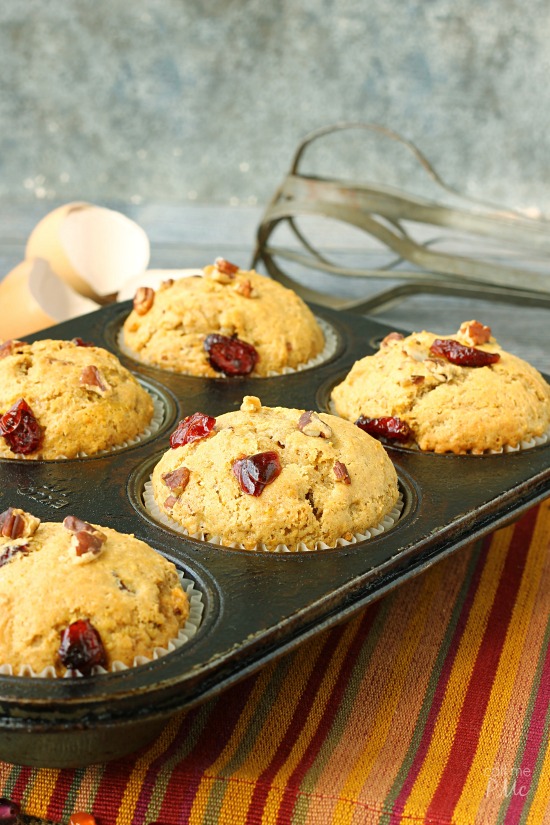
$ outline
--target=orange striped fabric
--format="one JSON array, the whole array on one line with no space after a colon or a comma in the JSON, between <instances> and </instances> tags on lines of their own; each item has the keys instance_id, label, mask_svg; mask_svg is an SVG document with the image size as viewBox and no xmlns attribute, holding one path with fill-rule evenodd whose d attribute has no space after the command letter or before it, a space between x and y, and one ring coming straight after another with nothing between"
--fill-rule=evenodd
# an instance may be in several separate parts
<instances>
[{"instance_id":1,"label":"orange striped fabric","mask_svg":"<svg viewBox=\"0 0 550 825\"><path fill-rule=\"evenodd\" d=\"M336 628L325 631L296 651L202 706L174 717L160 737L149 747L119 762L76 770L38 770L0 763L2 794L20 803L25 813L64 823L77 809L92 812L102 825L182 824L269 825L376 825L550 823L550 504L550 500L529 511L517 522L442 561Z\"/></svg>"}]
</instances>

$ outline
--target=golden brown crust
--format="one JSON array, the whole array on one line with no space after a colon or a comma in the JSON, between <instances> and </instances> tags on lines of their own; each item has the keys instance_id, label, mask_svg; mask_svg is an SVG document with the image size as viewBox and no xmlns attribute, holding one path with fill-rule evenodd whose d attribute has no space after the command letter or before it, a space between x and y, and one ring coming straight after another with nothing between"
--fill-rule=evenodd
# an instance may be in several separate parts
<instances>
[{"instance_id":1,"label":"golden brown crust","mask_svg":"<svg viewBox=\"0 0 550 825\"><path fill-rule=\"evenodd\" d=\"M423 450L441 453L479 453L517 446L545 433L550 426L550 387L538 371L520 358L504 351L481 324L472 321L464 323L456 334L442 336L425 331L404 337L389 336L383 341L379 351L356 362L345 380L334 388L331 397L336 413L355 422L361 415L371 418L397 416L411 427L416 444ZM497 362L483 367L460 366L430 353L430 346L437 337L451 338L464 345L501 356Z\"/></svg>"},{"instance_id":2,"label":"golden brown crust","mask_svg":"<svg viewBox=\"0 0 550 825\"><path fill-rule=\"evenodd\" d=\"M204 346L206 335L217 334L237 338L253 346L258 353L259 359L252 375L262 377L304 364L323 351L324 337L311 311L295 293L276 282L253 271L238 270L233 274L211 266L204 269L204 276L182 278L166 285L157 291L149 309L143 313L141 298L124 323L123 342L140 361L168 370L206 377L220 377L220 373L210 365Z\"/></svg>"},{"instance_id":3,"label":"golden brown crust","mask_svg":"<svg viewBox=\"0 0 550 825\"><path fill-rule=\"evenodd\" d=\"M102 348L93 346L79 346L73 342L46 339L32 343L17 343L0 361L0 414L5 414L20 398L24 398L43 431L43 439L40 448L23 457L34 459L72 458L82 453L93 455L103 450L112 448L141 434L151 421L154 409L151 397L113 354ZM0 457L16 457L5 438L0 437Z\"/></svg>"},{"instance_id":4,"label":"golden brown crust","mask_svg":"<svg viewBox=\"0 0 550 825\"><path fill-rule=\"evenodd\" d=\"M157 465L153 475L154 496L158 506L191 533L201 531L252 550L260 542L272 549L283 543L293 550L300 541L312 548L320 540L331 546L340 538L351 539L352 535L377 525L394 506L398 498L397 477L393 466L382 445L350 423L322 412L318 416L324 427L311 428L312 436L299 427L304 410L262 407L256 399L245 397L241 410L218 416L213 434L206 438L168 451ZM243 492L233 471L234 462L243 457L271 451L277 452L282 469L280 475L256 497ZM162 477L184 466L189 470L188 482L180 495L174 497ZM345 465L346 473L338 472L338 463Z\"/></svg>"},{"instance_id":5,"label":"golden brown crust","mask_svg":"<svg viewBox=\"0 0 550 825\"><path fill-rule=\"evenodd\" d=\"M155 647L163 647L178 634L189 613L188 599L180 584L175 566L134 536L119 533L111 528L93 526L105 539L101 553L87 564L77 564L73 533L58 523L42 522L31 538L16 540L27 545L27 551L15 553L9 561L0 566L0 664L11 664L16 674L21 666L28 665L37 673L52 665L60 676L66 671L57 654L62 630L77 619L88 619L99 633L107 654L107 667L115 660L131 666L135 656L152 657ZM0 542L0 556L15 540L2 538Z\"/></svg>"}]
</instances>

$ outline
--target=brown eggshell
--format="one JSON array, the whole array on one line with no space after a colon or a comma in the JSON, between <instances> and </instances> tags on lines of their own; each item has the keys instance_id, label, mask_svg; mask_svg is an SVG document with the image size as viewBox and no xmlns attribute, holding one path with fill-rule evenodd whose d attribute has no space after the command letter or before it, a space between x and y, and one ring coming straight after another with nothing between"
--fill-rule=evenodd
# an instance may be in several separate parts
<instances>
[{"instance_id":1,"label":"brown eggshell","mask_svg":"<svg viewBox=\"0 0 550 825\"><path fill-rule=\"evenodd\" d=\"M149 263L150 247L146 232L133 221L117 211L85 203L77 202L57 208L44 217L37 225L29 237L26 248L26 258L41 258L48 261L52 270L75 291L99 303L106 303L113 299L122 284L144 271Z\"/></svg>"},{"instance_id":2,"label":"brown eggshell","mask_svg":"<svg viewBox=\"0 0 550 825\"><path fill-rule=\"evenodd\" d=\"M98 304L80 296L56 276L46 261L39 259L23 261L11 271L0 283L0 340L23 337L46 328L61 321L84 314L98 308Z\"/></svg>"}]
</instances>

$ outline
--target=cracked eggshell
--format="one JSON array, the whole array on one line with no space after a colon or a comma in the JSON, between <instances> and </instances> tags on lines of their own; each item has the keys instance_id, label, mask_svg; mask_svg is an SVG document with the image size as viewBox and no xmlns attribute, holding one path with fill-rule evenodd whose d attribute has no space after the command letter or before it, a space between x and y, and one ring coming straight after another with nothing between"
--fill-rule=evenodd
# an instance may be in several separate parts
<instances>
[{"instance_id":1,"label":"cracked eggshell","mask_svg":"<svg viewBox=\"0 0 550 825\"><path fill-rule=\"evenodd\" d=\"M150 243L145 231L133 221L119 212L83 202L75 202L59 207L46 215L36 226L29 237L25 253L27 259L40 258L46 260L54 272L76 292L101 304L110 302L124 283L146 270L150 256Z\"/></svg>"},{"instance_id":2,"label":"cracked eggshell","mask_svg":"<svg viewBox=\"0 0 550 825\"><path fill-rule=\"evenodd\" d=\"M25 260L14 268L0 283L0 307L7 307L10 311L0 313L0 340L23 337L39 331L59 322L99 309L98 304L78 294L53 272L47 261L41 259Z\"/></svg>"}]
</instances>

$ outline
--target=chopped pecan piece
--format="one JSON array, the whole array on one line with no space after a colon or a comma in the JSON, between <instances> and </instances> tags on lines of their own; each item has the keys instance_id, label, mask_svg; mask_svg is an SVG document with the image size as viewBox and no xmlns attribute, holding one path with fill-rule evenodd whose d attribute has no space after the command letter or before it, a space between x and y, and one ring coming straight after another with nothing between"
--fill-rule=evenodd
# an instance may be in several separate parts
<instances>
[{"instance_id":1,"label":"chopped pecan piece","mask_svg":"<svg viewBox=\"0 0 550 825\"><path fill-rule=\"evenodd\" d=\"M80 519L74 516L66 516L63 522L63 527L70 532L75 533L84 530L90 532L94 531L96 529L91 524Z\"/></svg>"},{"instance_id":2,"label":"chopped pecan piece","mask_svg":"<svg viewBox=\"0 0 550 825\"><path fill-rule=\"evenodd\" d=\"M174 279L170 278L163 281L162 281L158 288L158 291L162 291L169 288L170 287L174 284Z\"/></svg>"},{"instance_id":3,"label":"chopped pecan piece","mask_svg":"<svg viewBox=\"0 0 550 825\"><path fill-rule=\"evenodd\" d=\"M71 540L71 548L75 550L75 556L74 560L79 563L87 563L94 560L101 554L105 540L104 535L98 531L90 532L86 530L82 530L73 534Z\"/></svg>"},{"instance_id":4,"label":"chopped pecan piece","mask_svg":"<svg viewBox=\"0 0 550 825\"><path fill-rule=\"evenodd\" d=\"M458 332L458 333L468 338L473 345L479 345L489 342L491 337L492 332L490 327L486 326L475 320L463 322Z\"/></svg>"},{"instance_id":5,"label":"chopped pecan piece","mask_svg":"<svg viewBox=\"0 0 550 825\"><path fill-rule=\"evenodd\" d=\"M236 292L244 297L249 298L251 297L253 292L253 288L251 283L249 279L243 279L235 281L234 288L235 292Z\"/></svg>"},{"instance_id":6,"label":"chopped pecan piece","mask_svg":"<svg viewBox=\"0 0 550 825\"><path fill-rule=\"evenodd\" d=\"M217 257L215 260L215 266L217 270L226 274L234 276L239 270L239 266L236 265L221 257Z\"/></svg>"},{"instance_id":7,"label":"chopped pecan piece","mask_svg":"<svg viewBox=\"0 0 550 825\"><path fill-rule=\"evenodd\" d=\"M384 337L380 344L381 347L387 347L392 341L396 341L403 340L404 336L400 333L395 331L390 333Z\"/></svg>"},{"instance_id":8,"label":"chopped pecan piece","mask_svg":"<svg viewBox=\"0 0 550 825\"><path fill-rule=\"evenodd\" d=\"M82 520L74 516L67 516L63 522L64 529L73 534L70 546L76 550L76 560L83 556L87 555L86 562L91 560L101 553L102 545L107 541L107 536L100 530L89 523Z\"/></svg>"},{"instance_id":9,"label":"chopped pecan piece","mask_svg":"<svg viewBox=\"0 0 550 825\"><path fill-rule=\"evenodd\" d=\"M166 510L172 510L177 501L177 496L171 495L167 497L168 498L164 501L164 505L163 505Z\"/></svg>"},{"instance_id":10,"label":"chopped pecan piece","mask_svg":"<svg viewBox=\"0 0 550 825\"><path fill-rule=\"evenodd\" d=\"M259 398L255 396L244 396L243 400L241 404L240 410L245 412L252 413L257 412L261 410L261 402Z\"/></svg>"},{"instance_id":11,"label":"chopped pecan piece","mask_svg":"<svg viewBox=\"0 0 550 825\"><path fill-rule=\"evenodd\" d=\"M6 538L17 539L23 537L30 537L35 533L40 523L39 519L21 509L10 507L0 515L0 535Z\"/></svg>"},{"instance_id":12,"label":"chopped pecan piece","mask_svg":"<svg viewBox=\"0 0 550 825\"><path fill-rule=\"evenodd\" d=\"M74 337L76 338L71 339L71 341L75 346L82 347L91 347L95 346L93 343L89 342L85 342L82 338L78 337Z\"/></svg>"},{"instance_id":13,"label":"chopped pecan piece","mask_svg":"<svg viewBox=\"0 0 550 825\"><path fill-rule=\"evenodd\" d=\"M80 385L90 391L95 392L100 395L104 395L111 387L96 366L92 365L87 365L82 371L79 380Z\"/></svg>"},{"instance_id":14,"label":"chopped pecan piece","mask_svg":"<svg viewBox=\"0 0 550 825\"><path fill-rule=\"evenodd\" d=\"M183 466L173 471L162 474L161 478L163 482L174 494L179 496L185 489L187 487L190 477L190 473L189 469Z\"/></svg>"},{"instance_id":15,"label":"chopped pecan piece","mask_svg":"<svg viewBox=\"0 0 550 825\"><path fill-rule=\"evenodd\" d=\"M346 465L342 462L336 461L334 465L333 469L336 479L336 481L341 482L347 485L351 484L351 479L348 471Z\"/></svg>"},{"instance_id":16,"label":"chopped pecan piece","mask_svg":"<svg viewBox=\"0 0 550 825\"><path fill-rule=\"evenodd\" d=\"M136 292L133 302L134 309L138 315L145 315L150 310L153 305L155 296L155 291L149 287L139 287Z\"/></svg>"},{"instance_id":17,"label":"chopped pecan piece","mask_svg":"<svg viewBox=\"0 0 550 825\"><path fill-rule=\"evenodd\" d=\"M14 339L9 339L0 345L0 360L12 354L14 349L18 346L22 345L24 342Z\"/></svg>"},{"instance_id":18,"label":"chopped pecan piece","mask_svg":"<svg viewBox=\"0 0 550 825\"><path fill-rule=\"evenodd\" d=\"M411 383L415 385L419 385L425 382L425 375L418 375L414 374L412 375L411 376Z\"/></svg>"},{"instance_id":19,"label":"chopped pecan piece","mask_svg":"<svg viewBox=\"0 0 550 825\"><path fill-rule=\"evenodd\" d=\"M310 410L303 412L298 421L298 428L304 435L308 436L324 438L330 438L332 435L332 430L329 425L324 422L316 412Z\"/></svg>"}]
</instances>

